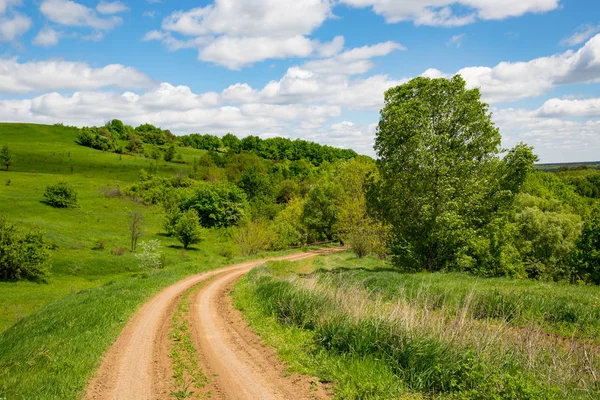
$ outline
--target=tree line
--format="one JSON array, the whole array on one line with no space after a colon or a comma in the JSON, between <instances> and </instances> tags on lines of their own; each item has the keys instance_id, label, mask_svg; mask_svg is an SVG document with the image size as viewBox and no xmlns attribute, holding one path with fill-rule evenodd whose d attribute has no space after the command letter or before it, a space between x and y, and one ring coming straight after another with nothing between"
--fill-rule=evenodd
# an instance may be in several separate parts
<instances>
[{"instance_id":1,"label":"tree line","mask_svg":"<svg viewBox=\"0 0 600 400\"><path fill-rule=\"evenodd\" d=\"M215 135L195 133L176 137L168 130L164 130L149 124L143 124L134 128L117 119L113 119L104 126L100 127L84 127L80 129L77 138L77 143L84 146L104 151L120 153L143 154L156 159L163 157L167 161L173 161L176 157L175 146L188 147L196 149L220 152L229 152L238 154L242 152L252 153L262 158L272 160L308 160L316 165L326 162L353 158L357 156L356 152L350 149L341 149L333 147L299 139L294 140L278 137L265 139L251 135L241 139L229 132L221 138ZM150 150L145 149L144 145L151 145Z\"/></svg>"}]
</instances>

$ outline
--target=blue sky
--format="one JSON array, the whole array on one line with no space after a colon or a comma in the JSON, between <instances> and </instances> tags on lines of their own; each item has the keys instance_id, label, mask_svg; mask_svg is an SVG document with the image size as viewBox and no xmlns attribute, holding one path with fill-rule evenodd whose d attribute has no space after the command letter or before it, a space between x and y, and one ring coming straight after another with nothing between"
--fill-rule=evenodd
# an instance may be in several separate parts
<instances>
[{"instance_id":1,"label":"blue sky","mask_svg":"<svg viewBox=\"0 0 600 400\"><path fill-rule=\"evenodd\" d=\"M353 149L373 156L372 144L385 90L420 75L438 77L461 73L470 87L479 87L508 148L521 140L534 145L543 162L600 160L600 2L588 0L285 0L146 1L0 0L0 120L47 123L62 122L76 126L99 125L115 117L133 125L149 122L177 133L201 133L296 137Z\"/></svg>"}]
</instances>

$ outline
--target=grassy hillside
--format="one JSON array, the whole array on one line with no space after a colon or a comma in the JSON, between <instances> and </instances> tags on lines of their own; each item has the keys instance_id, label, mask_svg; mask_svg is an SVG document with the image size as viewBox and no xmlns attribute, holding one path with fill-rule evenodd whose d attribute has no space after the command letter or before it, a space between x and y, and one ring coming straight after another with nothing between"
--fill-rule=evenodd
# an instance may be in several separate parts
<instances>
[{"instance_id":1,"label":"grassy hillside","mask_svg":"<svg viewBox=\"0 0 600 400\"><path fill-rule=\"evenodd\" d=\"M436 273L406 274L389 269L388 264L373 258L359 259L348 253L322 259L299 262L273 262L255 269L238 283L234 292L234 301L258 333L270 344L275 346L293 370L316 375L322 380L334 383L335 399L588 399L600 396L597 378L600 371L598 332L598 314L600 310L600 290L596 287L580 287L528 281L522 282L506 279L480 279L469 275Z\"/></svg>"},{"instance_id":2,"label":"grassy hillside","mask_svg":"<svg viewBox=\"0 0 600 400\"><path fill-rule=\"evenodd\" d=\"M159 239L166 250L168 262L172 264L204 260L215 253L216 244L226 240L213 234L208 237L201 249L184 253L177 246L177 240L159 235L163 217L157 208L141 206L127 197L105 197L102 188L130 185L137 180L141 169L156 168L158 174L171 175L180 170L187 170L187 165L153 161L142 157L107 153L76 145L76 129L67 127L24 124L0 124L0 144L8 144L16 159L9 171L0 171L0 212L25 228L38 227L44 230L52 249L51 276L47 285L28 282L0 282L0 332L44 304L80 290L139 273L138 260L128 252L128 212L139 209L144 215L147 233L140 240ZM45 186L65 179L78 191L80 208L72 209L56 209L42 203ZM187 159L202 156L203 151L191 149L181 149Z\"/></svg>"}]
</instances>

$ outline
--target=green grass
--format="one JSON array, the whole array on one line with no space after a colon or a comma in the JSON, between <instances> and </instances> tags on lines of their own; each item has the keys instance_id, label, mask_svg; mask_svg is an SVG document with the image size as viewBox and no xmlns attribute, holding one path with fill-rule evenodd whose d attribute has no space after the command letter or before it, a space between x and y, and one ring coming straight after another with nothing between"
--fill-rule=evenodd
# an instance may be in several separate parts
<instances>
[{"instance_id":1,"label":"green grass","mask_svg":"<svg viewBox=\"0 0 600 400\"><path fill-rule=\"evenodd\" d=\"M438 309L442 308L446 314L455 315L463 310L467 302L472 317L479 319L494 319L512 326L534 327L550 333L573 337L600 339L600 289L596 286L580 286L525 280L518 280L503 278L479 278L473 275L456 273L399 273L380 261L372 259L358 259L347 255L332 258L330 265L317 271L317 277L337 286L352 285L365 289L373 296L379 296L387 300L393 300L399 296L405 297L423 307Z\"/></svg>"},{"instance_id":2,"label":"green grass","mask_svg":"<svg viewBox=\"0 0 600 400\"><path fill-rule=\"evenodd\" d=\"M46 232L46 238L51 247L50 275L47 283L17 282L0 282L0 398L71 399L80 397L87 381L98 366L102 354L115 339L132 314L150 297L166 286L188 275L241 260L231 258L231 242L225 233L217 230L209 230L203 242L184 252L175 239L162 235L163 214L159 208L141 205L126 197L104 197L102 187L126 187L138 180L140 169L153 169L160 175L169 176L179 171L187 171L189 165L154 161L145 158L103 152L76 145L76 130L67 127L24 124L0 124L0 145L7 144L16 157L9 171L0 171L0 213L24 229L39 227ZM139 261L129 251L128 215L133 210L143 212L146 230L140 240L159 239L168 266L159 272L145 271L139 267ZM73 185L78 193L79 207L71 209L55 209L42 202L45 186L64 179ZM203 151L178 148L188 162L202 155Z\"/></svg>"},{"instance_id":3,"label":"green grass","mask_svg":"<svg viewBox=\"0 0 600 400\"><path fill-rule=\"evenodd\" d=\"M483 318L473 310L479 304L466 301L462 293L474 293L475 287L483 293L512 287L511 293L535 293L531 297L552 298L563 286L531 282L518 284L513 281L496 279L486 280L455 274L403 274L385 269L385 265L374 259L359 260L347 253L323 259L296 263L284 262L268 263L266 267L257 268L237 285L234 295L238 306L261 336L277 348L292 369L313 374L324 380L333 380L336 398L347 399L370 398L398 398L402 392L415 397L415 392L427 398L508 398L531 399L564 398L599 398L600 389L594 378L600 371L597 344L569 338L555 338L539 333L535 312L531 314L533 319L528 323L526 318L529 302L523 309L519 326L515 327L503 317ZM372 381L380 379L389 383L373 391L361 386L364 370L376 371ZM328 361L341 358L358 368L341 373ZM598 293L589 288L571 287L584 303ZM503 297L506 308L515 308L511 302L518 300L520 296ZM573 299L558 296L554 302L568 304ZM443 296L439 296L436 285L444 289Z\"/></svg>"},{"instance_id":4,"label":"green grass","mask_svg":"<svg viewBox=\"0 0 600 400\"><path fill-rule=\"evenodd\" d=\"M181 299L173 315L169 336L170 344L170 355L173 371L171 386L175 389L171 390L171 396L177 399L196 398L201 398L202 394L200 391L208 383L208 379L199 366L196 349L193 343L188 316L190 312L190 296L199 290L205 283L205 281L187 291Z\"/></svg>"}]
</instances>

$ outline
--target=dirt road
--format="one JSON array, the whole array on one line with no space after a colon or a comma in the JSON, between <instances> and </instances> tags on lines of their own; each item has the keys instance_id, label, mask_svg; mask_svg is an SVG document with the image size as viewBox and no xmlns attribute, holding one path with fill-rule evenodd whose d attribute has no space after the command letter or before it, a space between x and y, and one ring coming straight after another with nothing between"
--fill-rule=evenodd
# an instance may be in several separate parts
<instances>
[{"instance_id":1,"label":"dirt road","mask_svg":"<svg viewBox=\"0 0 600 400\"><path fill-rule=\"evenodd\" d=\"M170 380L172 373L168 351L168 335L172 313L182 295L192 287L203 282L208 281L195 295L190 317L200 364L209 381L211 398L224 399L310 399L327 397L321 390L316 390L309 377L284 376L285 368L277 359L272 349L264 347L243 321L238 311L233 309L228 291L235 281L254 267L261 264L267 260L257 260L220 269L189 277L165 289L148 301L132 318L116 341L106 354L96 377L89 383L85 399L93 400L106 399L171 399ZM335 250L319 250L274 258L272 260L300 260Z\"/></svg>"}]
</instances>

